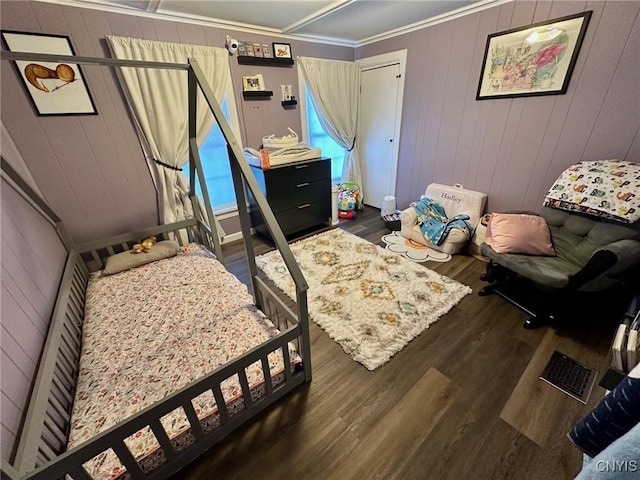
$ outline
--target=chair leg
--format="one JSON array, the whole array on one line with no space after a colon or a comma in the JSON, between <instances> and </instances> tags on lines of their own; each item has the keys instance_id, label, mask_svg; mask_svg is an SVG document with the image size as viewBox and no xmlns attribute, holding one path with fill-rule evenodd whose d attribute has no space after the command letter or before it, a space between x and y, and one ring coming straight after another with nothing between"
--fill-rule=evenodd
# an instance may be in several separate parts
<instances>
[{"instance_id":1,"label":"chair leg","mask_svg":"<svg viewBox=\"0 0 640 480\"><path fill-rule=\"evenodd\" d=\"M523 327L526 329L535 329L543 326L552 323L555 319L554 315L546 312L541 312L533 315L524 322Z\"/></svg>"},{"instance_id":2,"label":"chair leg","mask_svg":"<svg viewBox=\"0 0 640 480\"><path fill-rule=\"evenodd\" d=\"M478 296L487 296L495 293L496 284L491 284L484 287L480 290L478 292Z\"/></svg>"}]
</instances>

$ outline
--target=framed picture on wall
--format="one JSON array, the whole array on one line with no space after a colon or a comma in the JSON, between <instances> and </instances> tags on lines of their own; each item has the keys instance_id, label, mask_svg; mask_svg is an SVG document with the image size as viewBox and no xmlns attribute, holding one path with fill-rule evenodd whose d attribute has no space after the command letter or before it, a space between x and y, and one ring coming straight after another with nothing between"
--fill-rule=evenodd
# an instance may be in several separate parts
<instances>
[{"instance_id":1,"label":"framed picture on wall","mask_svg":"<svg viewBox=\"0 0 640 480\"><path fill-rule=\"evenodd\" d=\"M581 13L545 21L523 27L492 34L488 36L476 98L477 100L526 96L534 96L566 93L570 79L592 12L588 11Z\"/></svg>"},{"instance_id":2,"label":"framed picture on wall","mask_svg":"<svg viewBox=\"0 0 640 480\"><path fill-rule=\"evenodd\" d=\"M263 78L262 74L254 74L256 75L243 76L243 91L264 91L265 87Z\"/></svg>"},{"instance_id":3,"label":"framed picture on wall","mask_svg":"<svg viewBox=\"0 0 640 480\"><path fill-rule=\"evenodd\" d=\"M292 58L291 45L287 43L281 43L273 42L273 56L276 58Z\"/></svg>"},{"instance_id":4,"label":"framed picture on wall","mask_svg":"<svg viewBox=\"0 0 640 480\"><path fill-rule=\"evenodd\" d=\"M93 115L97 113L94 103L85 81L79 65L65 62L34 62L19 60L14 62L19 76L38 115ZM1 33L4 44L8 50L18 52L71 55L75 55L72 45L68 36L60 35L20 32L3 30Z\"/></svg>"}]
</instances>

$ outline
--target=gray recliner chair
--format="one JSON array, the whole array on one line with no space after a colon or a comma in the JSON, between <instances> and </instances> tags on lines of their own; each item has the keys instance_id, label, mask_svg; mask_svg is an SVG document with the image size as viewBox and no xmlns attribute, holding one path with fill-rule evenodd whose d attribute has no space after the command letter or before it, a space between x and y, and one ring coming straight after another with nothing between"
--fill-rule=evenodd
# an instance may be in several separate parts
<instances>
[{"instance_id":1,"label":"gray recliner chair","mask_svg":"<svg viewBox=\"0 0 640 480\"><path fill-rule=\"evenodd\" d=\"M637 281L640 273L640 222L628 224L607 220L575 212L543 207L539 214L544 218L549 228L556 256L537 256L496 252L486 243L481 244L480 253L489 259L486 273L480 278L491 283L478 292L481 296L496 293L526 311L531 317L525 323L525 328L534 328L554 318L556 306L574 292L601 292L609 289L624 281ZM522 300L534 298L531 292L536 292L539 302Z\"/></svg>"}]
</instances>

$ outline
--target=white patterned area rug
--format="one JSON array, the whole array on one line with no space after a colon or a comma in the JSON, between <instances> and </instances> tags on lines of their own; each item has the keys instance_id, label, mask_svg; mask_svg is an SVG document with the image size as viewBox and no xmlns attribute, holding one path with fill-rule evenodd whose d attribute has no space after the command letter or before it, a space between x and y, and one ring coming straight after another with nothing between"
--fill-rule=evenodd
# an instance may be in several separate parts
<instances>
[{"instance_id":1,"label":"white patterned area rug","mask_svg":"<svg viewBox=\"0 0 640 480\"><path fill-rule=\"evenodd\" d=\"M439 262L448 262L453 257L449 254L439 252L435 250L410 239L404 238L399 232L395 231L390 234L384 235L381 240L385 243L385 249L394 253L401 255L409 260L416 262L434 261Z\"/></svg>"},{"instance_id":2,"label":"white patterned area rug","mask_svg":"<svg viewBox=\"0 0 640 480\"><path fill-rule=\"evenodd\" d=\"M387 362L392 356L446 313L471 291L469 287L420 265L388 252L376 245L338 228L292 243L291 248L309 286L308 294L309 316L355 360L371 371ZM295 298L294 284L278 250L259 256L256 260L258 267L281 289L291 298Z\"/></svg>"}]
</instances>

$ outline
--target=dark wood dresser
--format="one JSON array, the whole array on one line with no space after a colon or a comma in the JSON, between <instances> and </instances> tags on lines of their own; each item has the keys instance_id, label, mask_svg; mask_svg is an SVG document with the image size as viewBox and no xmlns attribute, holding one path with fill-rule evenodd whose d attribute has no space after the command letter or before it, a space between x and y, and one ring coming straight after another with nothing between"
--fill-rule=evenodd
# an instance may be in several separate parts
<instances>
[{"instance_id":1,"label":"dark wood dresser","mask_svg":"<svg viewBox=\"0 0 640 480\"><path fill-rule=\"evenodd\" d=\"M269 170L263 170L259 167L251 166L260 187L273 211L276 218L286 236L324 224L329 222L331 215L331 161L327 158L320 158L271 167ZM251 223L253 227L260 233L269 236L269 232L252 195L249 193Z\"/></svg>"}]
</instances>

